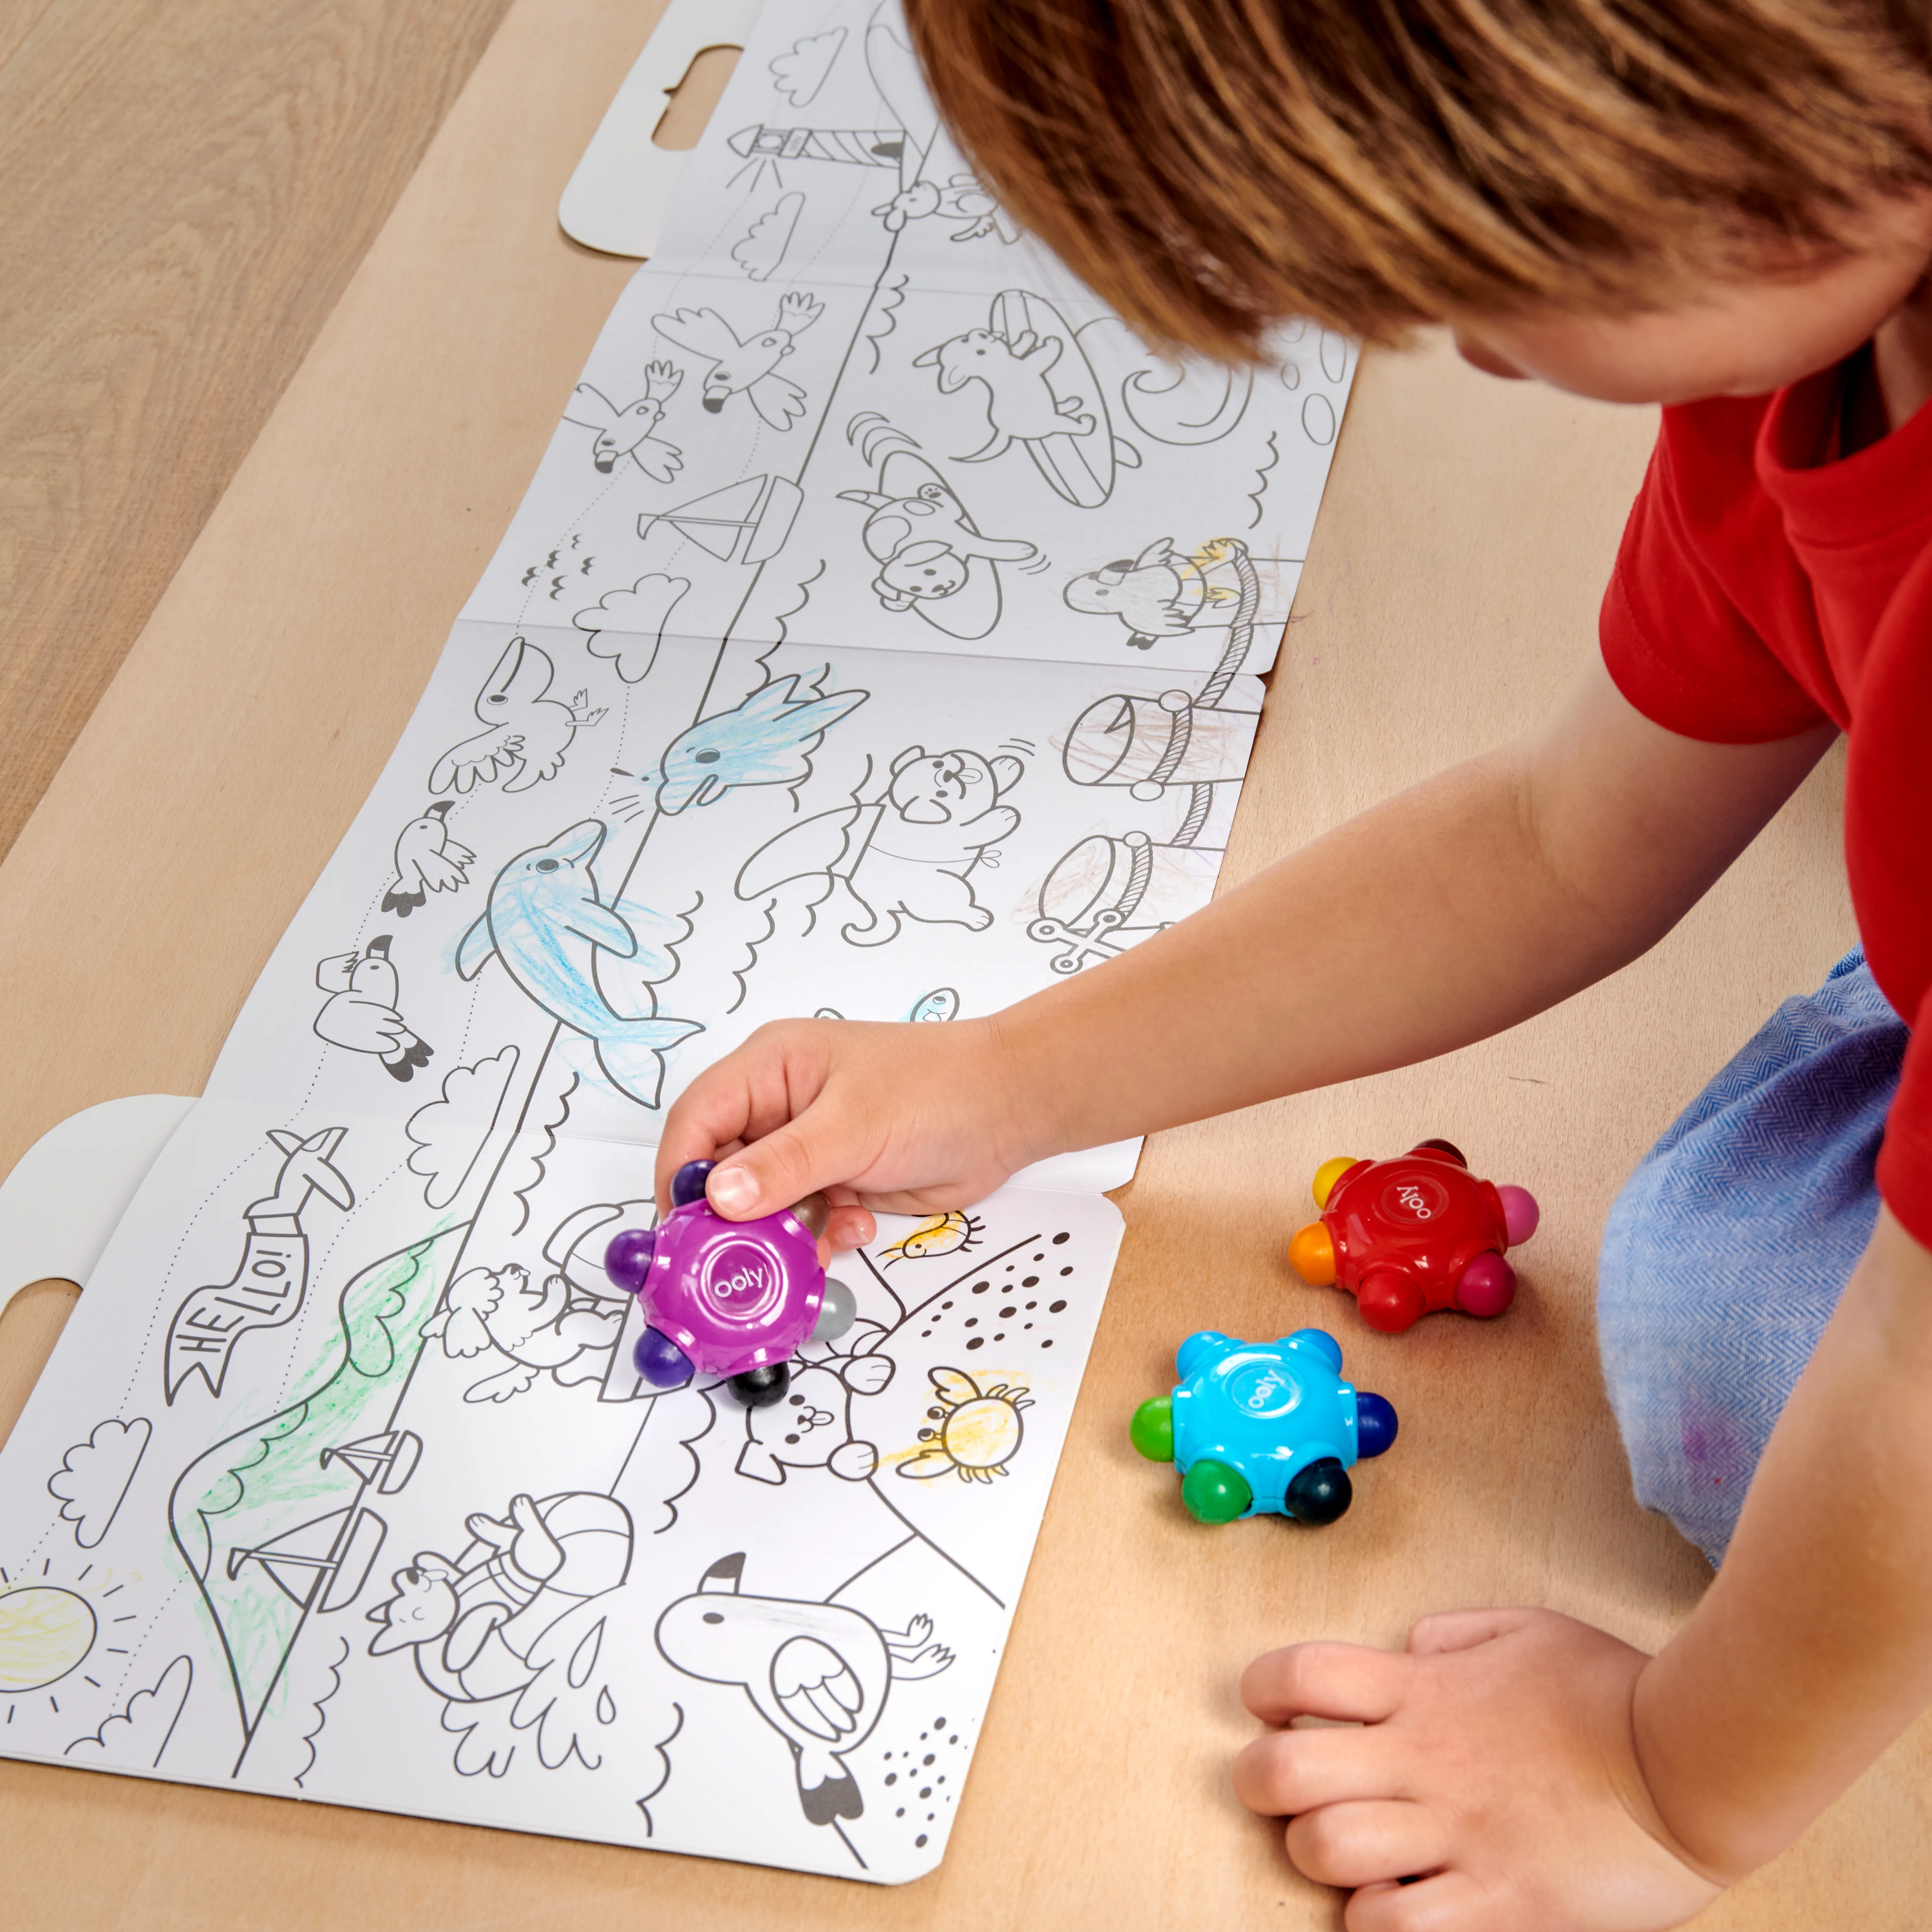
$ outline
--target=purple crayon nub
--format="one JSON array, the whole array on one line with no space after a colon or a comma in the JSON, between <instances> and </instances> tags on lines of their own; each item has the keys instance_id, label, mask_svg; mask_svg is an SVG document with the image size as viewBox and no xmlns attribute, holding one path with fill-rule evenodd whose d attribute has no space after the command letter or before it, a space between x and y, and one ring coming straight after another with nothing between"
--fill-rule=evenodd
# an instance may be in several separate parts
<instances>
[{"instance_id":1,"label":"purple crayon nub","mask_svg":"<svg viewBox=\"0 0 1932 1932\"><path fill-rule=\"evenodd\" d=\"M706 1180L716 1163L708 1160L696 1160L683 1164L673 1176L669 1190L673 1209L704 1199Z\"/></svg>"},{"instance_id":2,"label":"purple crayon nub","mask_svg":"<svg viewBox=\"0 0 1932 1932\"><path fill-rule=\"evenodd\" d=\"M676 1343L656 1328L646 1327L639 1337L633 1349L633 1365L640 1378L656 1388L667 1389L679 1387L692 1378L694 1364Z\"/></svg>"},{"instance_id":3,"label":"purple crayon nub","mask_svg":"<svg viewBox=\"0 0 1932 1932\"><path fill-rule=\"evenodd\" d=\"M656 1236L655 1229L626 1228L616 1235L608 1245L604 1258L604 1273L615 1286L634 1294L640 1291L645 1284L656 1246Z\"/></svg>"}]
</instances>

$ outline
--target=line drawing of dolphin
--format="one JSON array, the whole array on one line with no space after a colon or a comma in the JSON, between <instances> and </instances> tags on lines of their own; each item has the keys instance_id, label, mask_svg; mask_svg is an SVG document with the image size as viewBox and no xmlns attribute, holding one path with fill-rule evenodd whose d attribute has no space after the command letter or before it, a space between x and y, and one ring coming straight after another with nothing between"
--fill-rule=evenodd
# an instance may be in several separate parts
<instances>
[{"instance_id":1,"label":"line drawing of dolphin","mask_svg":"<svg viewBox=\"0 0 1932 1932\"><path fill-rule=\"evenodd\" d=\"M464 980L474 980L494 956L521 991L541 1009L592 1042L603 1074L619 1090L649 1109L658 1106L665 1067L664 1052L704 1028L702 1024L680 1018L621 1016L611 1009L598 983L596 955L600 950L626 961L638 957L640 942L623 915L601 900L592 868L608 830L600 820L586 820L516 856L502 868L492 884L487 910L465 934L457 950L456 970ZM667 977L676 963L667 955Z\"/></svg>"}]
</instances>

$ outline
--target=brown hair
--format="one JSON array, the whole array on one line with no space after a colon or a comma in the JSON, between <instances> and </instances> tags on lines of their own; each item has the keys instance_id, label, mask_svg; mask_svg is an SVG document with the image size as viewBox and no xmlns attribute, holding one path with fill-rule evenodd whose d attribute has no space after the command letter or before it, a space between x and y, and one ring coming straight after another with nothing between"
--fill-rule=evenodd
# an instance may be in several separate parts
<instances>
[{"instance_id":1,"label":"brown hair","mask_svg":"<svg viewBox=\"0 0 1932 1932\"><path fill-rule=\"evenodd\" d=\"M1924 0L905 0L910 25L943 114L991 187L1072 269L1150 339L1228 357L1250 354L1270 322L1298 314L1372 339L1395 336L1414 323L1542 304L1612 314L1666 306L1700 284L1837 253L1850 216L1876 196L1932 186L1932 83Z\"/></svg>"}]
</instances>

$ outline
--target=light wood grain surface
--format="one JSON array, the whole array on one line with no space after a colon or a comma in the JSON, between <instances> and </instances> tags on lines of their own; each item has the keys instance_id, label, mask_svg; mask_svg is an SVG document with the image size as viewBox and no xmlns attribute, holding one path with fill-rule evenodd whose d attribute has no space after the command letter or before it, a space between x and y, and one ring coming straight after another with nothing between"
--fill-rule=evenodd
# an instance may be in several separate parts
<instances>
[{"instance_id":1,"label":"light wood grain surface","mask_svg":"<svg viewBox=\"0 0 1932 1932\"><path fill-rule=\"evenodd\" d=\"M1252 1730L1234 1696L1240 1666L1270 1644L1318 1634L1394 1642L1418 1613L1472 1603L1546 1603L1655 1643L1692 1605L1707 1573L1669 1528L1635 1508L1594 1362L1591 1309L1595 1238L1620 1175L1774 1003L1816 981L1852 935L1838 859L1840 764L1832 759L1683 927L1642 962L1586 996L1490 1043L1426 1066L1159 1136L1120 1200L1130 1230L948 1857L936 1874L897 1890L40 1767L0 1764L9 1856L0 1865L0 1918L34 1928L656 1927L938 1932L1337 1924L1337 1900L1293 1875L1274 1833L1234 1803L1226 1763ZM452 620L518 499L627 266L572 250L554 228L555 197L647 23L648 9L614 0L519 0L0 874L0 1063L10 1069L0 1166L65 1113L125 1090L196 1091L258 967L356 810L408 715ZM1651 433L1647 419L1478 378L1439 350L1365 362L1259 741L1228 866L1237 878L1354 809L1532 720L1592 648L1595 600ZM1403 1438L1333 1529L1198 1528L1124 1434L1134 1403L1164 1384L1174 1342L1196 1326L1269 1334L1324 1320L1342 1336L1352 1372L1396 1401ZM1546 1208L1516 1308L1492 1326L1442 1317L1399 1339L1372 1336L1333 1294L1295 1285L1282 1253L1323 1156L1396 1150L1424 1133L1449 1134L1490 1174L1532 1185ZM1790 1853L1721 1902L1702 1923L1733 1932L1919 1927L1932 1870L1928 1738L1916 1733ZM23 1385L62 1309L45 1289L0 1325L0 1362Z\"/></svg>"},{"instance_id":2,"label":"light wood grain surface","mask_svg":"<svg viewBox=\"0 0 1932 1932\"><path fill-rule=\"evenodd\" d=\"M404 0L11 0L0 23L0 602L6 628L0 656L0 854L10 846L314 338L503 13L508 0L439 0L432 14Z\"/></svg>"}]
</instances>

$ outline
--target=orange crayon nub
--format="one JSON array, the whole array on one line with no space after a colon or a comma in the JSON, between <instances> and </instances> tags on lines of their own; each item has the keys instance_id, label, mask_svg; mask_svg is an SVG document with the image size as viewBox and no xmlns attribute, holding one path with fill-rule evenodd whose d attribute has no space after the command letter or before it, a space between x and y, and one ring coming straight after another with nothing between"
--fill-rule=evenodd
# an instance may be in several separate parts
<instances>
[{"instance_id":1,"label":"orange crayon nub","mask_svg":"<svg viewBox=\"0 0 1932 1932\"><path fill-rule=\"evenodd\" d=\"M1327 1227L1318 1220L1302 1227L1292 1238L1288 1251L1291 1263L1308 1284L1320 1286L1334 1286L1336 1279L1336 1263L1334 1243Z\"/></svg>"}]
</instances>

